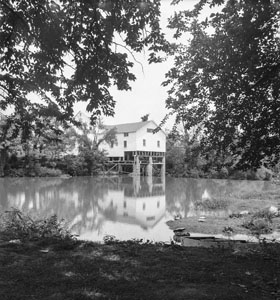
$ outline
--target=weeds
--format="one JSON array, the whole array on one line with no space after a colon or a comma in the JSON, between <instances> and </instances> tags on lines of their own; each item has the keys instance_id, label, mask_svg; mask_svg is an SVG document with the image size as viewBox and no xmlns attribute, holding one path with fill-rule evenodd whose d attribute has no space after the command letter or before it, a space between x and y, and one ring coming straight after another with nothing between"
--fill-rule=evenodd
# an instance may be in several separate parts
<instances>
[{"instance_id":1,"label":"weeds","mask_svg":"<svg viewBox=\"0 0 280 300\"><path fill-rule=\"evenodd\" d=\"M211 198L213 199L200 200L195 202L195 206L196 210L223 210L227 208L229 204L228 201L224 200L225 199L221 199Z\"/></svg>"},{"instance_id":2,"label":"weeds","mask_svg":"<svg viewBox=\"0 0 280 300\"><path fill-rule=\"evenodd\" d=\"M264 234L271 233L273 228L272 223L272 219L275 215L268 210L269 209L264 209L253 214L250 219L245 220L242 226L250 230L254 235L259 236L260 234Z\"/></svg>"},{"instance_id":3,"label":"weeds","mask_svg":"<svg viewBox=\"0 0 280 300\"><path fill-rule=\"evenodd\" d=\"M268 209L265 209L261 210L253 214L252 218L262 218L267 220L271 222L272 222L273 217L275 217L275 214Z\"/></svg>"},{"instance_id":4,"label":"weeds","mask_svg":"<svg viewBox=\"0 0 280 300\"><path fill-rule=\"evenodd\" d=\"M0 220L0 234L6 239L13 240L11 239L30 240L36 240L49 238L50 239L64 240L67 239L73 239L75 238L66 227L64 220L58 220L57 216L55 215L45 219L41 220L40 219L36 220L32 219L30 216L23 214L19 209L12 208L12 210L8 211L1 215Z\"/></svg>"}]
</instances>

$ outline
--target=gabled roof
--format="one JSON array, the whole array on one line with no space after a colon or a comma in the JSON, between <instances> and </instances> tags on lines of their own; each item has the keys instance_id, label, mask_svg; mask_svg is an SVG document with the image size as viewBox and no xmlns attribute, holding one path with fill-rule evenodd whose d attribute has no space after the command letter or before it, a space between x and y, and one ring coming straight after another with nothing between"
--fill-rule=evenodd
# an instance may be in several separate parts
<instances>
[{"instance_id":1,"label":"gabled roof","mask_svg":"<svg viewBox=\"0 0 280 300\"><path fill-rule=\"evenodd\" d=\"M107 129L117 128L116 129L117 133L134 132L135 132L147 124L154 121L147 121L143 122L129 123L113 125L109 125L103 126Z\"/></svg>"},{"instance_id":2,"label":"gabled roof","mask_svg":"<svg viewBox=\"0 0 280 300\"><path fill-rule=\"evenodd\" d=\"M84 112L79 111L75 116L74 118L78 121L83 122L90 123L90 117L83 113Z\"/></svg>"}]
</instances>

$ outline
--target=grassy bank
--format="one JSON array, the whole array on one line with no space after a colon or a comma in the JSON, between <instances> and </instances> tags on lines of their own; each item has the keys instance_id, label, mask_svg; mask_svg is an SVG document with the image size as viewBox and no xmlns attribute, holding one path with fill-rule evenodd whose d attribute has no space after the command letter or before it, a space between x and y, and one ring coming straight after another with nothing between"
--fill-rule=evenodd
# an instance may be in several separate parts
<instances>
[{"instance_id":1,"label":"grassy bank","mask_svg":"<svg viewBox=\"0 0 280 300\"><path fill-rule=\"evenodd\" d=\"M0 238L0 299L4 300L42 299L68 299L207 299L280 299L280 268L279 245L273 244L256 249L237 251L230 249L222 249L190 248L173 245L142 243L135 241L117 242L107 238L104 244L76 240L62 225L55 217L42 221L34 221L17 211L12 211L2 224Z\"/></svg>"},{"instance_id":2,"label":"grassy bank","mask_svg":"<svg viewBox=\"0 0 280 300\"><path fill-rule=\"evenodd\" d=\"M65 242L46 243L38 242L15 244L2 242L0 246L0 262L1 266L0 279L0 296L1 300L12 299L54 299L58 300L63 299L194 299L279 299L280 295L279 284L279 273L280 267L279 248L268 248L260 252L234 253L228 249L189 248L171 245L163 245L141 244L133 242L124 242L104 244L81 242Z\"/></svg>"}]
</instances>

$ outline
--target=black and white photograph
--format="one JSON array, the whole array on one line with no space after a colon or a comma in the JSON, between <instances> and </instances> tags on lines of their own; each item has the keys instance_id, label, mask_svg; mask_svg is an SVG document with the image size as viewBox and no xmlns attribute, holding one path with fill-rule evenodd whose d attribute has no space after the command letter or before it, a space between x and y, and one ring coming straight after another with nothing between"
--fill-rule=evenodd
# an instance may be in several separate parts
<instances>
[{"instance_id":1,"label":"black and white photograph","mask_svg":"<svg viewBox=\"0 0 280 300\"><path fill-rule=\"evenodd\" d=\"M265 300L280 300L280 0L0 0L0 300Z\"/></svg>"}]
</instances>

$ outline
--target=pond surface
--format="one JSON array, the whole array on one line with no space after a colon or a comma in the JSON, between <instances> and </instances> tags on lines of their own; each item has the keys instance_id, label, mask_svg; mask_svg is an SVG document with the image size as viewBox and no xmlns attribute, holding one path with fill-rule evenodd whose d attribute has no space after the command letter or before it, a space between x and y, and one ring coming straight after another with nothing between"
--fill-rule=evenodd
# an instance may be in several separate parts
<instances>
[{"instance_id":1,"label":"pond surface","mask_svg":"<svg viewBox=\"0 0 280 300\"><path fill-rule=\"evenodd\" d=\"M13 207L37 216L43 217L55 214L60 218L66 219L72 232L77 234L83 239L98 241L102 241L105 235L112 235L121 240L134 238L170 242L174 234L165 223L177 216L185 217L212 214L219 216L227 216L235 209L239 210L246 208L246 199L259 193L274 191L277 187L269 182L251 181L211 180L194 179L160 178L120 176L116 177L91 177L65 178L0 178L0 207L2 212ZM208 211L194 204L208 198L223 199L233 198L245 198L235 207L227 205Z\"/></svg>"}]
</instances>

